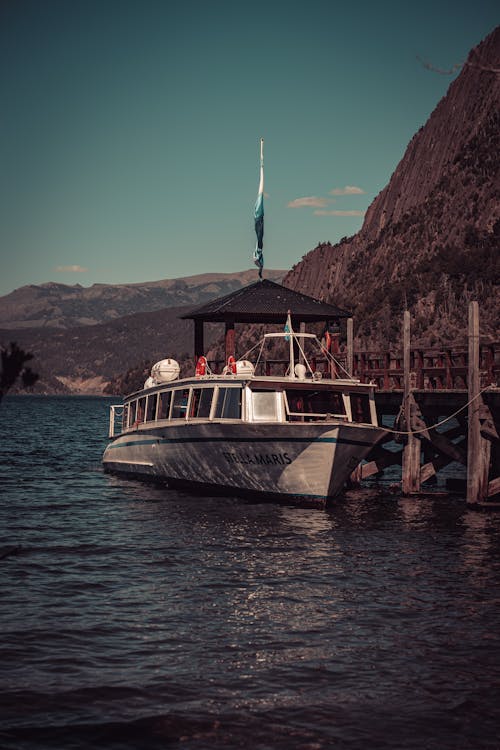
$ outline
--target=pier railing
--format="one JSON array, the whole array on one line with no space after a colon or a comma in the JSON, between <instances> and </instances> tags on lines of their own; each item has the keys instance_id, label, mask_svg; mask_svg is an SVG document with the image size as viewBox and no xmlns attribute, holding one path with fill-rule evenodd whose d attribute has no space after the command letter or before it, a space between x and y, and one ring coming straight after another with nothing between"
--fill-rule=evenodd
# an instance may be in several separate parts
<instances>
[{"instance_id":1,"label":"pier railing","mask_svg":"<svg viewBox=\"0 0 500 750\"><path fill-rule=\"evenodd\" d=\"M468 388L468 350L464 348L447 348L431 349L415 348L410 350L410 374L412 387L421 390L464 390ZM381 390L403 390L404 382L403 353L385 352L355 352L353 359L353 375L363 382L374 381ZM480 369L481 387L500 383L500 342L480 346Z\"/></svg>"},{"instance_id":2,"label":"pier railing","mask_svg":"<svg viewBox=\"0 0 500 750\"><path fill-rule=\"evenodd\" d=\"M410 367L411 387L420 390L468 390L468 351L466 347L442 348L414 348L410 350ZM380 390L397 391L404 389L404 381L403 352L389 351L355 351L353 355L353 369L352 376L365 383L374 382ZM500 341L480 346L480 371L481 387L492 385L500 385ZM310 363L313 370L319 370L324 376L344 377L348 368L346 351L342 351L334 356L339 366L333 367L326 357L313 358ZM265 374L280 376L284 375L289 364L288 359L267 359L264 363ZM220 372L226 362L215 360L208 363L213 372Z\"/></svg>"}]
</instances>

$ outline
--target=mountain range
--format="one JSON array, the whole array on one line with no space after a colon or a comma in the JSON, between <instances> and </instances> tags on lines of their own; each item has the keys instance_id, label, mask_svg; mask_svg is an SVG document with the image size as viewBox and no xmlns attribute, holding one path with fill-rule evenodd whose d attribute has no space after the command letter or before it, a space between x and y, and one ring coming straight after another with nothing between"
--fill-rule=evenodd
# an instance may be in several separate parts
<instances>
[{"instance_id":1,"label":"mountain range","mask_svg":"<svg viewBox=\"0 0 500 750\"><path fill-rule=\"evenodd\" d=\"M95 284L87 288L77 284L72 286L54 282L24 286L0 298L0 327L11 330L42 327L65 329L102 323L135 313L153 311L169 307L192 306L203 304L211 299L225 295L255 280L256 270L232 273L210 273L181 278L130 284ZM287 272L278 270L268 270L265 276L279 283Z\"/></svg>"},{"instance_id":2,"label":"mountain range","mask_svg":"<svg viewBox=\"0 0 500 750\"><path fill-rule=\"evenodd\" d=\"M41 394L60 393L101 393L112 383L118 383L117 388L136 387L150 369L151 363L170 356L185 361L192 359L194 341L191 321L178 319L180 315L200 304L233 291L256 279L257 270L231 274L215 273L150 283L122 285L94 285L89 288L50 283L23 287L0 299L0 310L9 327L0 327L0 344L14 341L23 349L35 355L31 366L40 376L34 391ZM219 326L206 326L205 337L208 345L212 344L220 332ZM270 270L265 274L279 282L285 271ZM138 306L147 310L126 315L117 315L116 310L134 310ZM183 306L168 304L167 300L180 300L184 302ZM41 320L45 324L30 327L28 323ZM85 324L74 325L72 321L84 318ZM133 384L128 375L129 368L134 374ZM92 313L91 324L85 313ZM14 319L15 326L9 318L9 310Z\"/></svg>"}]
</instances>

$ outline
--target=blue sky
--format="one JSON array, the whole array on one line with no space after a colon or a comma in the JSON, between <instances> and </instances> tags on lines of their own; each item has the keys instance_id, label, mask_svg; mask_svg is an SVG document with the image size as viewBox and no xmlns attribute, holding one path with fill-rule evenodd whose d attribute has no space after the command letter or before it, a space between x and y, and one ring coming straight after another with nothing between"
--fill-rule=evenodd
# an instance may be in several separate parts
<instances>
[{"instance_id":1,"label":"blue sky","mask_svg":"<svg viewBox=\"0 0 500 750\"><path fill-rule=\"evenodd\" d=\"M221 0L179 3L155 0L4 0L0 5L0 295L26 284L54 281L71 284L139 282L211 272L230 272L251 268L255 238L252 216L258 185L260 136L265 139L265 267L288 269L320 241L335 241L360 229L365 209L387 183L413 134L422 126L454 78L426 70L416 55L441 68L451 68L500 22L497 2L420 1L416 3L270 0L260 4Z\"/></svg>"}]
</instances>

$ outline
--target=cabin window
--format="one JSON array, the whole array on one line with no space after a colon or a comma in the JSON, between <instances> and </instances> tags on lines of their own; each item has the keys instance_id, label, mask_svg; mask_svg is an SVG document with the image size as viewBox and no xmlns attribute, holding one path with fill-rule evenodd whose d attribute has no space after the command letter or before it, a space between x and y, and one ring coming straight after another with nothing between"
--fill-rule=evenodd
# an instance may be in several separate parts
<instances>
[{"instance_id":1,"label":"cabin window","mask_svg":"<svg viewBox=\"0 0 500 750\"><path fill-rule=\"evenodd\" d=\"M128 404L128 427L132 427L134 423L137 404L136 400L132 401Z\"/></svg>"},{"instance_id":2,"label":"cabin window","mask_svg":"<svg viewBox=\"0 0 500 750\"><path fill-rule=\"evenodd\" d=\"M372 420L371 415L369 395L367 394L357 395L351 394L351 403L352 419L354 422L371 424Z\"/></svg>"},{"instance_id":3,"label":"cabin window","mask_svg":"<svg viewBox=\"0 0 500 750\"><path fill-rule=\"evenodd\" d=\"M221 419L239 419L241 416L241 396L242 392L241 388L219 388L214 418Z\"/></svg>"},{"instance_id":4,"label":"cabin window","mask_svg":"<svg viewBox=\"0 0 500 750\"><path fill-rule=\"evenodd\" d=\"M146 407L146 396L138 399L137 403L136 420L137 423L141 423L145 421Z\"/></svg>"},{"instance_id":5,"label":"cabin window","mask_svg":"<svg viewBox=\"0 0 500 750\"><path fill-rule=\"evenodd\" d=\"M146 421L154 421L156 416L157 398L158 398L157 393L147 396L147 402Z\"/></svg>"},{"instance_id":6,"label":"cabin window","mask_svg":"<svg viewBox=\"0 0 500 750\"><path fill-rule=\"evenodd\" d=\"M341 393L329 390L299 390L291 389L286 391L286 397L289 416L293 419L299 419L305 416L310 417L324 418L328 416L345 417L346 413L344 401Z\"/></svg>"},{"instance_id":7,"label":"cabin window","mask_svg":"<svg viewBox=\"0 0 500 750\"><path fill-rule=\"evenodd\" d=\"M164 391L159 394L159 400L157 416L158 420L168 419L169 415L171 399L172 391Z\"/></svg>"},{"instance_id":8,"label":"cabin window","mask_svg":"<svg viewBox=\"0 0 500 750\"><path fill-rule=\"evenodd\" d=\"M277 412L277 406L276 391L252 391L253 411L253 419L256 421L276 421L278 417Z\"/></svg>"},{"instance_id":9,"label":"cabin window","mask_svg":"<svg viewBox=\"0 0 500 750\"><path fill-rule=\"evenodd\" d=\"M209 419L211 408L214 390L214 388L193 388L190 409L190 418L200 418Z\"/></svg>"},{"instance_id":10,"label":"cabin window","mask_svg":"<svg viewBox=\"0 0 500 750\"><path fill-rule=\"evenodd\" d=\"M184 419L186 415L187 406L189 397L189 388L182 389L178 389L174 391L171 416L172 419Z\"/></svg>"},{"instance_id":11,"label":"cabin window","mask_svg":"<svg viewBox=\"0 0 500 750\"><path fill-rule=\"evenodd\" d=\"M122 431L126 429L129 425L128 418L129 420L129 404L127 403L128 404L124 404L123 408L122 417Z\"/></svg>"}]
</instances>

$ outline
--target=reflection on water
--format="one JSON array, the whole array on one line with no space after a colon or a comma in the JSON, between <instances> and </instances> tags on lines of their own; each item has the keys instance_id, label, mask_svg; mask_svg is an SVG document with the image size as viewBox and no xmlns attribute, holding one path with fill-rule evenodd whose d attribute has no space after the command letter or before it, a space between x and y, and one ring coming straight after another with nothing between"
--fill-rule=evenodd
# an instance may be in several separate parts
<instances>
[{"instance_id":1,"label":"reflection on water","mask_svg":"<svg viewBox=\"0 0 500 750\"><path fill-rule=\"evenodd\" d=\"M500 678L500 515L475 514L462 503L441 497L405 499L378 486L350 492L323 511L244 502L234 498L203 498L102 474L99 458L105 443L106 401L102 399L26 399L9 399L1 406L0 544L20 546L19 552L0 560L2 689L0 696L0 746L6 750L178 748L193 750L251 747L257 750L353 748L496 749L500 712L496 693Z\"/></svg>"},{"instance_id":2,"label":"reflection on water","mask_svg":"<svg viewBox=\"0 0 500 750\"><path fill-rule=\"evenodd\" d=\"M491 562L492 556L496 554L497 519L489 514L472 511L468 511L463 514L462 519L464 534L461 550L465 573L470 576L470 582L480 584L482 578L486 575Z\"/></svg>"},{"instance_id":3,"label":"reflection on water","mask_svg":"<svg viewBox=\"0 0 500 750\"><path fill-rule=\"evenodd\" d=\"M310 536L324 532L331 531L335 523L334 518L330 515L321 510L313 509L304 509L298 508L280 507L280 514L285 523L290 525L294 531L300 531Z\"/></svg>"}]
</instances>

